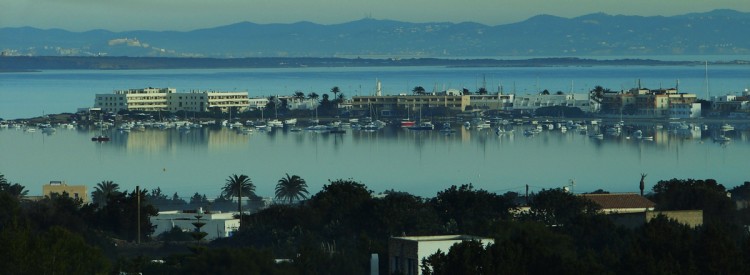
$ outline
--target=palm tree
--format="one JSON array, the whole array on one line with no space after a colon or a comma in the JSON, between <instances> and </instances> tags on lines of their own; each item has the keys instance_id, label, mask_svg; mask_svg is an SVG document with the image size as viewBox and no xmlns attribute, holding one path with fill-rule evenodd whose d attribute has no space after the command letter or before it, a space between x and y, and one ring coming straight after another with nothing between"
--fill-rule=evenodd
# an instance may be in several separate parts
<instances>
[{"instance_id":1,"label":"palm tree","mask_svg":"<svg viewBox=\"0 0 750 275\"><path fill-rule=\"evenodd\" d=\"M308 194L306 181L300 177L296 175L290 176L286 173L286 177L279 180L275 190L276 198L282 200L288 200L290 204L295 200L306 199Z\"/></svg>"},{"instance_id":2,"label":"palm tree","mask_svg":"<svg viewBox=\"0 0 750 275\"><path fill-rule=\"evenodd\" d=\"M414 94L419 95L424 95L425 93L425 89L421 86L415 86L412 91Z\"/></svg>"},{"instance_id":3,"label":"palm tree","mask_svg":"<svg viewBox=\"0 0 750 275\"><path fill-rule=\"evenodd\" d=\"M111 181L102 181L96 185L92 194L92 201L97 204L101 207L105 206L109 197L115 195L119 193L119 184L115 183Z\"/></svg>"},{"instance_id":4,"label":"palm tree","mask_svg":"<svg viewBox=\"0 0 750 275\"><path fill-rule=\"evenodd\" d=\"M340 90L338 86L334 86L331 90L332 91L330 92L334 94L334 98L336 98L337 94L341 91Z\"/></svg>"},{"instance_id":5,"label":"palm tree","mask_svg":"<svg viewBox=\"0 0 750 275\"><path fill-rule=\"evenodd\" d=\"M255 187L252 182L250 178L246 175L238 175L234 174L228 178L225 185L222 189L222 196L230 199L234 197L238 197L238 210L240 217L240 230L242 223L242 208L241 199L243 196L249 198L254 196Z\"/></svg>"},{"instance_id":6,"label":"palm tree","mask_svg":"<svg viewBox=\"0 0 750 275\"><path fill-rule=\"evenodd\" d=\"M302 91L298 90L294 92L293 99L294 97L297 101L301 101L305 99L305 95Z\"/></svg>"},{"instance_id":7,"label":"palm tree","mask_svg":"<svg viewBox=\"0 0 750 275\"><path fill-rule=\"evenodd\" d=\"M307 95L308 98L313 100L317 100L319 99L319 95L317 93L313 92L312 92Z\"/></svg>"}]
</instances>

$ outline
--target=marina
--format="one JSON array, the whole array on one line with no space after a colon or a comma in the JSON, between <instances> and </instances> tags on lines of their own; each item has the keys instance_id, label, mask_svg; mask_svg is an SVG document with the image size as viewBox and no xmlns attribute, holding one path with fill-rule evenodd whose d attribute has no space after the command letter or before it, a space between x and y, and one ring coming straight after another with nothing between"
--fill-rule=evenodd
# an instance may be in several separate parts
<instances>
[{"instance_id":1,"label":"marina","mask_svg":"<svg viewBox=\"0 0 750 275\"><path fill-rule=\"evenodd\" d=\"M185 118L159 119L150 124L102 121L101 125L83 126L70 123L43 128L4 124L0 126L0 171L13 181L24 184L31 194L39 194L41 183L57 180L92 186L103 180L112 180L125 189L161 187L167 193L186 196L198 192L214 199L227 175L242 173L250 175L260 196L272 196L275 182L287 172L304 178L314 193L330 180L349 179L360 181L377 193L392 189L428 197L450 186L470 183L479 188L494 192L521 191L527 183L533 191L575 184L574 192L587 192L602 189L614 192L631 192L637 189L638 175L648 172L650 184L674 178L714 178L727 187L740 185L750 177L743 167L750 149L748 142L748 121L740 119L642 120L611 118L601 120L552 117L523 119L484 117L479 120L420 116L417 109L401 118L342 117L337 125L310 113L308 117L278 117L272 112L266 112L264 121L223 119L210 124ZM7 119L37 117L44 114L74 112L79 108L94 106L93 95L110 93L114 90L141 87L177 87L178 91L200 90L247 91L249 97L291 95L295 91L324 93L337 85L346 97L375 94L375 78L381 82L384 95L408 93L414 86L423 85L428 91L468 87L473 90L486 84L490 91L528 95L544 90L585 93L596 85L617 89L635 87L638 79L643 86L662 87L680 77L680 90L697 94L698 98L739 92L748 87L750 72L746 66L717 66L711 68L712 84L706 90L705 67L604 66L600 67L525 68L453 68L435 67L236 69L186 70L54 71L0 74L0 117ZM99 135L110 139L99 143Z\"/></svg>"}]
</instances>

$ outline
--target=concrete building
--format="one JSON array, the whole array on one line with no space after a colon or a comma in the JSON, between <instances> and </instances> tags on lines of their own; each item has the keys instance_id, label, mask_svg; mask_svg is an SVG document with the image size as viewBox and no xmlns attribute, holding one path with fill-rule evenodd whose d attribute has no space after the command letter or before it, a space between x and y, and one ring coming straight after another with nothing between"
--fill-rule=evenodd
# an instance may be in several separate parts
<instances>
[{"instance_id":1,"label":"concrete building","mask_svg":"<svg viewBox=\"0 0 750 275\"><path fill-rule=\"evenodd\" d=\"M603 93L601 99L601 113L607 115L619 115L640 117L647 118L666 118L670 117L683 118L691 118L700 117L701 113L700 104L697 104L697 95L688 93L679 93L677 89L664 89L652 90L639 88L618 92Z\"/></svg>"},{"instance_id":2,"label":"concrete building","mask_svg":"<svg viewBox=\"0 0 750 275\"><path fill-rule=\"evenodd\" d=\"M617 213L630 213L651 211L655 209L656 204L646 198L635 193L621 193L617 194L582 194L580 196L593 202L600 206L602 212L606 214Z\"/></svg>"},{"instance_id":3,"label":"concrete building","mask_svg":"<svg viewBox=\"0 0 750 275\"><path fill-rule=\"evenodd\" d=\"M200 209L198 210L172 211L167 211L159 212L157 216L152 216L150 221L155 227L154 235L158 235L162 233L170 231L175 227L180 227L185 233L197 230L193 223L198 222L206 223L199 230L207 233L205 240L213 240L219 238L228 237L238 230L239 226L239 219L234 218L235 213L208 212Z\"/></svg>"},{"instance_id":4,"label":"concrete building","mask_svg":"<svg viewBox=\"0 0 750 275\"><path fill-rule=\"evenodd\" d=\"M544 107L562 106L567 107L576 107L585 112L591 112L593 104L589 99L588 94L551 94L547 95L541 94L535 94L533 95L517 95L512 99L513 101L512 108L514 112L523 113L533 113L536 109Z\"/></svg>"},{"instance_id":5,"label":"concrete building","mask_svg":"<svg viewBox=\"0 0 750 275\"><path fill-rule=\"evenodd\" d=\"M47 184L43 185L42 190L43 196L50 196L53 194L63 195L66 194L70 197L76 199L80 199L84 203L89 203L90 201L86 185L68 185L62 181L51 181Z\"/></svg>"},{"instance_id":6,"label":"concrete building","mask_svg":"<svg viewBox=\"0 0 750 275\"><path fill-rule=\"evenodd\" d=\"M417 236L391 237L388 246L389 274L406 274L410 275L421 274L421 269L420 267L422 259L434 254L439 250L442 252L447 253L454 244L466 241L478 241L485 245L489 245L494 243L494 239L465 235L442 235L440 236Z\"/></svg>"},{"instance_id":7,"label":"concrete building","mask_svg":"<svg viewBox=\"0 0 750 275\"><path fill-rule=\"evenodd\" d=\"M581 196L592 201L601 207L602 213L607 214L610 219L616 224L630 228L640 227L651 220L661 215L678 222L693 227L699 226L703 224L703 210L681 210L659 211L655 210L655 203L640 195L635 193L622 193L620 194L582 194Z\"/></svg>"},{"instance_id":8,"label":"concrete building","mask_svg":"<svg viewBox=\"0 0 750 275\"><path fill-rule=\"evenodd\" d=\"M226 112L231 108L240 111L246 110L249 106L248 92L193 91L186 93L177 93L175 88L149 88L140 89L118 90L111 94L97 94L95 100L95 108L101 108L103 111L116 113L123 110L132 111L162 111L175 112L179 111L204 112L215 109Z\"/></svg>"},{"instance_id":9,"label":"concrete building","mask_svg":"<svg viewBox=\"0 0 750 275\"><path fill-rule=\"evenodd\" d=\"M351 111L355 114L369 116L371 112L374 115L385 117L405 114L410 112L414 118L421 108L445 108L449 110L461 112L470 104L470 96L463 96L443 94L430 94L428 95L409 95L363 96L353 96L351 102Z\"/></svg>"}]
</instances>

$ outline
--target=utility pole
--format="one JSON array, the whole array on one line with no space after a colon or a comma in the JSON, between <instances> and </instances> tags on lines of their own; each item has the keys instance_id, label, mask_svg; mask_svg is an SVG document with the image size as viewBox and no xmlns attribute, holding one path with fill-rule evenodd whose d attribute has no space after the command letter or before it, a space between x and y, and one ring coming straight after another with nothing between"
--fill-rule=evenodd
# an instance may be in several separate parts
<instances>
[{"instance_id":1,"label":"utility pole","mask_svg":"<svg viewBox=\"0 0 750 275\"><path fill-rule=\"evenodd\" d=\"M141 223L140 218L141 220L141 215L140 210L141 212L140 201L140 190L139 186L136 186L137 206L137 243L140 244L141 242Z\"/></svg>"},{"instance_id":2,"label":"utility pole","mask_svg":"<svg viewBox=\"0 0 750 275\"><path fill-rule=\"evenodd\" d=\"M242 193L242 182L240 181L238 181L238 206L239 218L239 222L238 231L241 231L242 223L242 207L241 203Z\"/></svg>"}]
</instances>

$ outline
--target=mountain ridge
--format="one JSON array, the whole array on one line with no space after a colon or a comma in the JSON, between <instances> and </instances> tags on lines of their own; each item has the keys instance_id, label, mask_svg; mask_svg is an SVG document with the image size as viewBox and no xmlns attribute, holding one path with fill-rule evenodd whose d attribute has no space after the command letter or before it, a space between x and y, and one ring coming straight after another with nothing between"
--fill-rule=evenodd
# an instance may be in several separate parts
<instances>
[{"instance_id":1,"label":"mountain ridge","mask_svg":"<svg viewBox=\"0 0 750 275\"><path fill-rule=\"evenodd\" d=\"M750 37L743 33L750 25L750 13L718 8L712 11L671 16L642 16L593 13L570 18L541 14L520 22L491 26L474 22L449 23L445 22L412 23L392 20L367 18L343 23L326 25L305 21L282 23L261 24L245 21L221 26L184 31L156 31L140 30L116 32L98 29L81 32L72 32L60 29L41 29L30 27L0 28L0 49L5 56L122 56L145 57L201 57L224 58L251 57L409 57L420 58L425 57L448 58L475 56L593 56L601 55L630 56L700 54L723 55L750 55Z\"/></svg>"}]
</instances>

